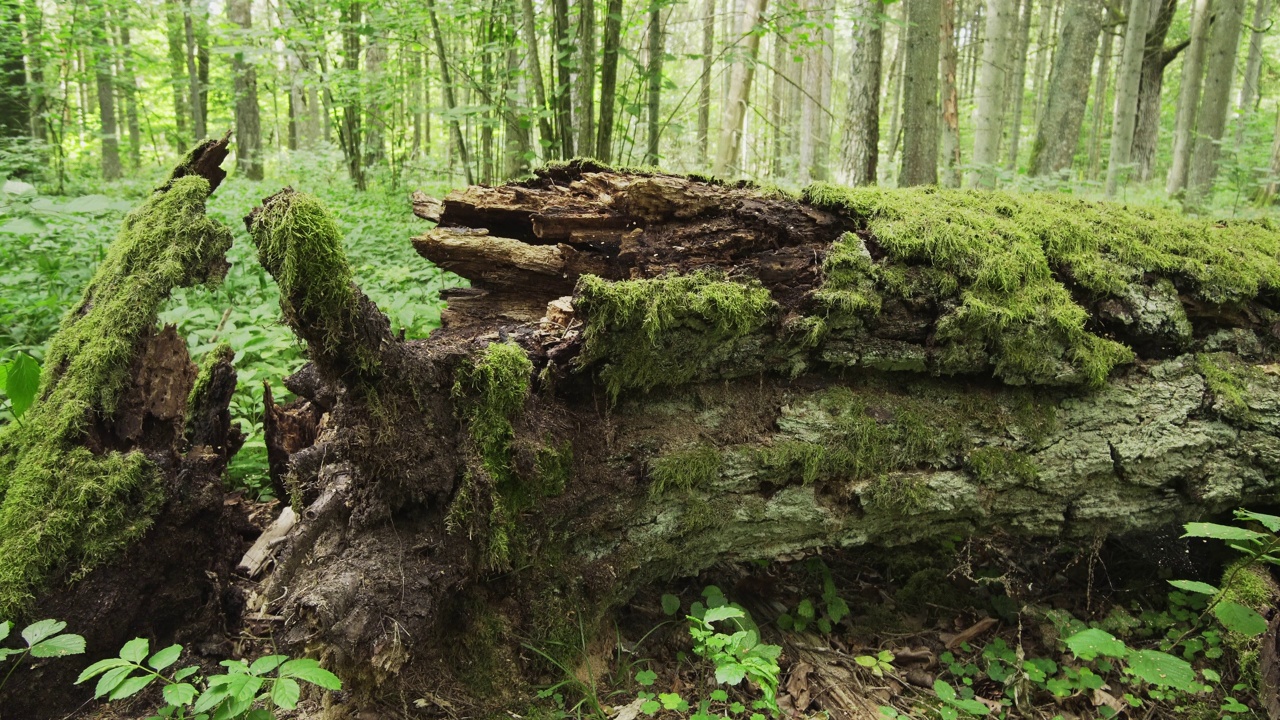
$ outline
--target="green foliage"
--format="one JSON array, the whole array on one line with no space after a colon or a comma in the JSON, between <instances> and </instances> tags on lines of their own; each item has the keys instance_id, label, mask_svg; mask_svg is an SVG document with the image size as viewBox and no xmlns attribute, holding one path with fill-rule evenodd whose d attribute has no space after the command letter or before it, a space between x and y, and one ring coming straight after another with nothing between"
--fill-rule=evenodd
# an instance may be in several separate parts
<instances>
[{"instance_id":1,"label":"green foliage","mask_svg":"<svg viewBox=\"0 0 1280 720\"><path fill-rule=\"evenodd\" d=\"M67 568L73 577L82 574L141 536L164 500L150 462L139 452L93 454L79 443L93 415L114 413L137 341L154 327L160 307L175 287L219 281L223 268L222 259L231 243L231 230L204 214L210 184L199 176L190 176L174 181L166 191L156 193L127 217L78 304L66 314L46 353L38 398L20 423L0 428L0 558L0 614L18 614L54 568Z\"/></svg>"},{"instance_id":2,"label":"green foliage","mask_svg":"<svg viewBox=\"0 0 1280 720\"><path fill-rule=\"evenodd\" d=\"M22 417L34 402L39 386L40 364L27 353L18 353L13 360L0 364L0 388L9 401L9 411L15 421L20 422Z\"/></svg>"},{"instance_id":3,"label":"green foliage","mask_svg":"<svg viewBox=\"0 0 1280 720\"><path fill-rule=\"evenodd\" d=\"M719 449L713 445L699 443L662 454L652 461L650 471L653 482L650 489L651 494L657 496L672 490L680 490L687 491L694 488L706 488L719 479L724 460Z\"/></svg>"},{"instance_id":4,"label":"green foliage","mask_svg":"<svg viewBox=\"0 0 1280 720\"><path fill-rule=\"evenodd\" d=\"M740 342L764 326L775 309L769 292L757 282L740 283L709 272L698 272L691 275L611 282L588 274L579 279L575 303L586 319L581 366L601 362L600 375L614 401L625 390L680 385L707 375L732 362Z\"/></svg>"},{"instance_id":5,"label":"green foliage","mask_svg":"<svg viewBox=\"0 0 1280 720\"><path fill-rule=\"evenodd\" d=\"M279 715L277 711L295 710L301 695L301 683L308 683L329 691L341 690L342 682L312 659L290 659L284 655L263 656L250 663L243 660L224 660L219 663L227 672L206 677L201 675L199 666L193 665L169 672L182 655L183 646L174 644L149 655L149 642L144 638L136 638L123 645L117 657L104 659L89 666L77 678L76 685L98 677L93 697L113 701L124 700L159 682L165 704L147 720L164 718L200 720L268 720Z\"/></svg>"},{"instance_id":6,"label":"green foliage","mask_svg":"<svg viewBox=\"0 0 1280 720\"><path fill-rule=\"evenodd\" d=\"M688 616L690 635L693 639L695 653L711 662L715 667L715 678L718 683L736 685L746 679L758 686L769 709L777 713L776 695L781 673L778 662L782 647L761 643L758 628L751 623L745 610L733 605L723 605L707 609L703 614ZM716 630L715 622L736 621L732 633Z\"/></svg>"},{"instance_id":7,"label":"green foliage","mask_svg":"<svg viewBox=\"0 0 1280 720\"><path fill-rule=\"evenodd\" d=\"M821 581L822 588L820 602L816 602L809 598L802 599L792 613L781 613L777 619L778 627L785 631L803 632L813 624L823 634L830 634L850 613L848 605L838 592L831 571L820 558L815 557L806 562L806 569Z\"/></svg>"},{"instance_id":8,"label":"green foliage","mask_svg":"<svg viewBox=\"0 0 1280 720\"><path fill-rule=\"evenodd\" d=\"M13 648L0 646L0 664L9 661L9 670L0 678L0 690L2 690L13 672L28 658L53 658L85 653L85 639L79 635L61 632L67 627L65 622L49 619L28 624L20 633L26 647ZM14 626L10 621L0 622L0 643L5 642ZM17 659L8 661L12 656Z\"/></svg>"}]
</instances>

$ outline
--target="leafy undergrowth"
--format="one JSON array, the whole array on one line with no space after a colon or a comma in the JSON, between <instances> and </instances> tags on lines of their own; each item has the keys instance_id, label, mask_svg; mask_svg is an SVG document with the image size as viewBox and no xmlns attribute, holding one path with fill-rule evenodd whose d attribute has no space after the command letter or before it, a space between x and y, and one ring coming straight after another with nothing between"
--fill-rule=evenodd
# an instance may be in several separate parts
<instances>
[{"instance_id":1,"label":"leafy undergrowth","mask_svg":"<svg viewBox=\"0 0 1280 720\"><path fill-rule=\"evenodd\" d=\"M601 643L532 648L547 661L542 691L525 715L543 720L574 718L763 720L770 717L999 718L1261 718L1259 638L1267 623L1246 607L1271 607L1276 587L1264 565L1244 566L1220 554L1221 546L1170 534L1145 541L1139 554L1131 543L1114 542L1069 551L1060 547L969 542L895 550L871 559L868 553L849 553L719 568L680 587L651 589L634 598ZM1194 535L1253 534L1258 550L1275 538L1272 534L1206 525ZM1223 591L1202 580L1166 580L1170 576L1222 580Z\"/></svg>"},{"instance_id":2,"label":"leafy undergrowth","mask_svg":"<svg viewBox=\"0 0 1280 720\"><path fill-rule=\"evenodd\" d=\"M395 329L404 328L407 338L423 338L439 325L439 290L459 284L462 280L431 265L413 251L408 239L423 230L423 223L412 216L408 188L375 185L365 193L352 192L337 158L296 152L264 182L247 181L232 174L209 200L208 214L233 229L236 239L227 257L232 265L222 285L213 291L203 287L178 290L164 306L160 321L174 324L188 341L195 362L225 342L234 348L239 383L230 409L250 438L231 466L232 483L259 492L269 492L261 420L264 381L272 383L274 398L282 402L290 398L280 380L303 364L303 347L280 321L278 288L260 265L241 218L263 198L286 185L317 195L336 217L357 284L388 314ZM46 343L66 310L77 300L128 210L137 205L164 176L158 170L153 177L141 177L103 187L91 180L72 184L76 197L52 197L25 183L9 182L0 185L0 364L26 353L43 361ZM13 420L10 406L0 399L0 424ZM444 193L447 187L424 185L427 192Z\"/></svg>"}]
</instances>

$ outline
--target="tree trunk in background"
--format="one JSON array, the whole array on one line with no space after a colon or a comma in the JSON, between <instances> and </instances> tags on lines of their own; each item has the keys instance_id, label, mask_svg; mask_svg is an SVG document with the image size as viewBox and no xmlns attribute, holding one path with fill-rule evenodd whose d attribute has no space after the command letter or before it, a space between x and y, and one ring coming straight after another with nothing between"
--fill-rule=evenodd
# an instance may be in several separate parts
<instances>
[{"instance_id":1,"label":"tree trunk in background","mask_svg":"<svg viewBox=\"0 0 1280 720\"><path fill-rule=\"evenodd\" d=\"M577 46L581 54L576 92L577 106L576 114L577 128L577 137L576 146L580 154L592 156L595 143L595 129L594 125L595 111L594 103L595 91L596 53L595 4L594 0L578 0L579 19L577 37Z\"/></svg>"},{"instance_id":2,"label":"tree trunk in background","mask_svg":"<svg viewBox=\"0 0 1280 720\"><path fill-rule=\"evenodd\" d=\"M799 149L795 180L803 187L812 181L812 171L815 159L818 113L822 110L818 106L820 75L820 45L816 42L815 33L810 28L808 42L800 48L801 60L800 75L797 79L800 86L798 137ZM818 26L819 6L820 0L802 0L801 11L804 22L812 29Z\"/></svg>"},{"instance_id":3,"label":"tree trunk in background","mask_svg":"<svg viewBox=\"0 0 1280 720\"><path fill-rule=\"evenodd\" d=\"M893 164L900 145L902 128L903 78L905 61L907 5L905 1L894 3L901 8L898 19L904 24L896 26L894 49L887 86L890 103L890 121L889 144L886 156L887 163Z\"/></svg>"},{"instance_id":4,"label":"tree trunk in background","mask_svg":"<svg viewBox=\"0 0 1280 720\"><path fill-rule=\"evenodd\" d=\"M237 159L237 171L252 180L263 180L263 162L261 152L261 138L256 71L252 63L246 61L243 53L237 52L232 57L232 65L235 119L235 143ZM236 45L252 45L252 0L227 0L227 19L243 31L237 40Z\"/></svg>"},{"instance_id":5,"label":"tree trunk in background","mask_svg":"<svg viewBox=\"0 0 1280 720\"><path fill-rule=\"evenodd\" d=\"M361 3L352 1L342 5L340 16L343 51L343 68L348 80L342 111L342 122L339 134L347 165L349 176L358 190L364 190L366 185L361 148L361 104L358 79L360 70L360 42L359 27L362 15ZM428 7L434 7L429 0Z\"/></svg>"},{"instance_id":6,"label":"tree trunk in background","mask_svg":"<svg viewBox=\"0 0 1280 720\"><path fill-rule=\"evenodd\" d=\"M112 71L113 63L106 35L106 21L104 8L99 5L94 12L91 31L94 42L93 55L101 133L101 168L103 180L117 180L122 176L118 145L118 131L114 92L114 77Z\"/></svg>"},{"instance_id":7,"label":"tree trunk in background","mask_svg":"<svg viewBox=\"0 0 1280 720\"><path fill-rule=\"evenodd\" d=\"M1161 98L1164 68L1186 47L1185 41L1169 48L1163 46L1177 7L1177 0L1158 0L1160 4L1156 18L1151 28L1147 32L1140 80L1135 130L1131 158L1136 167L1136 177L1141 182L1149 181L1154 164L1156 151L1159 141Z\"/></svg>"},{"instance_id":8,"label":"tree trunk in background","mask_svg":"<svg viewBox=\"0 0 1280 720\"><path fill-rule=\"evenodd\" d=\"M136 170L141 165L141 134L137 101L138 87L134 67L128 10L129 5L121 5L120 14L119 41L121 52L121 71L119 79L125 106L125 123L127 131L129 148L128 152L130 168Z\"/></svg>"},{"instance_id":9,"label":"tree trunk in background","mask_svg":"<svg viewBox=\"0 0 1280 720\"><path fill-rule=\"evenodd\" d=\"M938 118L940 8L937 0L906 0L907 21L906 62L904 71L903 124L903 151L902 168L898 183L900 187L936 184L939 145ZM993 0L1002 3L1008 0Z\"/></svg>"},{"instance_id":10,"label":"tree trunk in background","mask_svg":"<svg viewBox=\"0 0 1280 720\"><path fill-rule=\"evenodd\" d=\"M1262 55L1262 46L1271 9L1270 0L1256 0L1244 75L1241 86L1238 105L1240 113L1235 141L1238 147L1243 141L1245 128L1249 119L1254 113L1259 95L1259 85Z\"/></svg>"},{"instance_id":11,"label":"tree trunk in background","mask_svg":"<svg viewBox=\"0 0 1280 720\"><path fill-rule=\"evenodd\" d=\"M504 137L505 145L504 156L505 160L503 173L507 180L529 173L532 151L530 135L530 126L526 123L527 115L522 109L519 114L509 108L503 115L505 127ZM518 79L521 71L520 53L512 37L506 49L506 70L508 78ZM515 22L510 27L516 27Z\"/></svg>"},{"instance_id":12,"label":"tree trunk in background","mask_svg":"<svg viewBox=\"0 0 1280 720\"><path fill-rule=\"evenodd\" d=\"M440 62L441 82L447 109L451 111L449 125L458 157L463 168L467 185L473 185L474 181L466 143L460 124L454 111L457 105L454 87L451 76L449 58L440 28L434 0L425 0L428 11L438 56Z\"/></svg>"},{"instance_id":13,"label":"tree trunk in background","mask_svg":"<svg viewBox=\"0 0 1280 720\"><path fill-rule=\"evenodd\" d=\"M188 140L187 121L190 111L186 98L187 84L185 76L185 46L184 15L181 0L166 0L165 5L169 68L169 80L172 90L172 100L176 129L176 136L171 138L171 142L179 154L185 153Z\"/></svg>"},{"instance_id":14,"label":"tree trunk in background","mask_svg":"<svg viewBox=\"0 0 1280 720\"><path fill-rule=\"evenodd\" d=\"M379 93L387 52L385 39L375 36L371 36L365 48L364 54L363 71L360 76L360 82L368 91L362 93L362 103L365 114L365 120L362 124L364 135L361 142L364 166L369 167L381 164L385 159L384 130L387 123L383 111L383 103ZM484 57L486 61L490 59L490 55L486 50Z\"/></svg>"},{"instance_id":15,"label":"tree trunk in background","mask_svg":"<svg viewBox=\"0 0 1280 720\"><path fill-rule=\"evenodd\" d=\"M664 53L664 45L662 28L661 5L657 0L651 0L649 15L646 79L647 83L647 140L644 164L656 167L659 163L659 145L661 130L661 104L662 68Z\"/></svg>"},{"instance_id":16,"label":"tree trunk in background","mask_svg":"<svg viewBox=\"0 0 1280 720\"><path fill-rule=\"evenodd\" d=\"M1182 192L1186 186L1191 153L1194 143L1195 124L1203 80L1205 53L1212 13L1213 0L1195 0L1191 13L1191 27L1190 42L1182 64L1181 85L1177 101L1171 163L1166 184L1166 193L1172 197Z\"/></svg>"},{"instance_id":17,"label":"tree trunk in background","mask_svg":"<svg viewBox=\"0 0 1280 720\"><path fill-rule=\"evenodd\" d=\"M855 0L853 11L855 22L848 78L849 82L848 106L845 114L842 148L842 166L843 180L850 185L875 185L877 178L880 103L884 29L880 16L885 12L882 0Z\"/></svg>"},{"instance_id":18,"label":"tree trunk in background","mask_svg":"<svg viewBox=\"0 0 1280 720\"><path fill-rule=\"evenodd\" d=\"M569 33L568 0L551 0L553 25L552 32L552 46L553 50L552 67L554 78L552 103L555 110L555 123L562 158L569 158L575 155L574 145L572 113L572 83L573 41Z\"/></svg>"},{"instance_id":19,"label":"tree trunk in background","mask_svg":"<svg viewBox=\"0 0 1280 720\"><path fill-rule=\"evenodd\" d=\"M1273 203L1280 191L1280 109L1277 109L1276 125L1273 136L1269 174L1270 180L1260 188L1256 200L1259 206L1266 207Z\"/></svg>"},{"instance_id":20,"label":"tree trunk in background","mask_svg":"<svg viewBox=\"0 0 1280 720\"><path fill-rule=\"evenodd\" d=\"M1026 59L1029 48L1031 19L1033 7L1033 0L1023 0L1021 22L1012 52L1013 71L1011 77L1010 90L1012 105L1008 152L1006 166L1009 171L1016 171L1018 167L1018 159L1022 126L1026 78Z\"/></svg>"},{"instance_id":21,"label":"tree trunk in background","mask_svg":"<svg viewBox=\"0 0 1280 720\"><path fill-rule=\"evenodd\" d=\"M194 15L196 11L191 0L183 0L184 4L183 16L185 48L185 61L189 86L187 96L190 100L194 139L197 143L207 136L205 116L206 105L203 100L205 92L201 82L201 75L199 67Z\"/></svg>"},{"instance_id":22,"label":"tree trunk in background","mask_svg":"<svg viewBox=\"0 0 1280 720\"><path fill-rule=\"evenodd\" d=\"M619 52L622 15L622 0L608 0L606 13L602 52L600 104L600 114L597 131L596 144L596 157L606 163L611 162ZM531 0L524 0L528 5Z\"/></svg>"},{"instance_id":23,"label":"tree trunk in background","mask_svg":"<svg viewBox=\"0 0 1280 720\"><path fill-rule=\"evenodd\" d=\"M1187 207L1194 209L1210 196L1217 173L1221 142L1224 137L1227 118L1230 108L1230 93L1243 20L1244 0L1217 0L1206 49L1206 69L1202 96L1195 123L1195 136L1187 182Z\"/></svg>"},{"instance_id":24,"label":"tree trunk in background","mask_svg":"<svg viewBox=\"0 0 1280 720\"><path fill-rule=\"evenodd\" d=\"M959 188L961 184L960 168L961 156L959 133L959 105L957 83L957 54L955 32L955 0L941 0L941 107L941 144L942 158L941 185L948 188Z\"/></svg>"},{"instance_id":25,"label":"tree trunk in background","mask_svg":"<svg viewBox=\"0 0 1280 720\"><path fill-rule=\"evenodd\" d=\"M0 137L20 137L29 135L31 128L26 70L24 59L22 9L19 0L1 0L0 5L0 31L3 35L0 39Z\"/></svg>"},{"instance_id":26,"label":"tree trunk in background","mask_svg":"<svg viewBox=\"0 0 1280 720\"><path fill-rule=\"evenodd\" d=\"M522 32L527 51L528 77L533 86L537 103L536 111L538 120L540 142L542 146L542 154L544 158L555 158L560 156L558 137L553 128L549 115L548 103L539 54L536 21L532 0L522 0ZM606 35L605 68L602 72L602 99L601 120L603 133L605 106L608 102L610 117L612 113L612 87L605 88L604 83L608 76L609 59L608 48L608 40ZM437 29L436 34L438 48L442 48Z\"/></svg>"},{"instance_id":27,"label":"tree trunk in background","mask_svg":"<svg viewBox=\"0 0 1280 720\"><path fill-rule=\"evenodd\" d=\"M835 34L834 30L835 16L834 0L822 0L821 15L821 41L819 56L820 63L817 75L818 84L815 151L815 156L811 172L812 180L827 181L831 179L831 166L832 104Z\"/></svg>"},{"instance_id":28,"label":"tree trunk in background","mask_svg":"<svg viewBox=\"0 0 1280 720\"><path fill-rule=\"evenodd\" d=\"M1103 30L1103 39L1098 62L1098 72L1096 76L1089 144L1089 162L1087 178L1091 181L1097 181L1100 169L1100 151L1102 138L1107 127L1105 112L1108 83L1111 74L1110 67L1114 46L1115 34L1109 27Z\"/></svg>"},{"instance_id":29,"label":"tree trunk in background","mask_svg":"<svg viewBox=\"0 0 1280 720\"><path fill-rule=\"evenodd\" d=\"M1033 123L1038 129L1048 100L1044 92L1050 69L1049 58L1051 45L1058 37L1053 32L1053 26L1060 0L1045 0L1041 6L1039 14L1039 25L1037 34L1036 55L1032 81L1032 93L1036 100L1033 115Z\"/></svg>"},{"instance_id":30,"label":"tree trunk in background","mask_svg":"<svg viewBox=\"0 0 1280 720\"><path fill-rule=\"evenodd\" d=\"M1114 197L1121 183L1128 178L1138 99L1138 92L1146 34L1151 18L1151 10L1157 0L1130 0L1128 4L1128 16L1121 62L1117 78L1116 101L1113 114L1110 152L1106 184L1106 197Z\"/></svg>"},{"instance_id":31,"label":"tree trunk in background","mask_svg":"<svg viewBox=\"0 0 1280 720\"><path fill-rule=\"evenodd\" d=\"M705 166L708 162L711 89L711 78L713 70L716 0L703 0L701 59L702 70L699 79L699 93L697 143L697 161L700 166Z\"/></svg>"},{"instance_id":32,"label":"tree trunk in background","mask_svg":"<svg viewBox=\"0 0 1280 720\"><path fill-rule=\"evenodd\" d=\"M775 178L783 176L784 135L786 131L783 111L784 97L791 88L789 84L783 87L786 79L785 70L790 64L784 58L787 46L786 38L781 30L771 35L772 52L771 57L771 80L769 84L768 117L770 144L768 174Z\"/></svg>"},{"instance_id":33,"label":"tree trunk in background","mask_svg":"<svg viewBox=\"0 0 1280 720\"><path fill-rule=\"evenodd\" d=\"M739 19L738 27L730 42L745 43L744 57L733 64L722 114L722 124L717 143L716 161L712 172L717 175L740 174L739 164L743 130L755 68L755 60L759 51L760 33L754 31L763 20L768 0L745 0L745 11Z\"/></svg>"},{"instance_id":34,"label":"tree trunk in background","mask_svg":"<svg viewBox=\"0 0 1280 720\"><path fill-rule=\"evenodd\" d=\"M987 40L983 48L978 81L975 91L973 168L967 176L966 181L970 187L991 188L995 186L999 144L1003 128L1004 96L1010 39L1017 17L1017 0L987 0L986 34Z\"/></svg>"},{"instance_id":35,"label":"tree trunk in background","mask_svg":"<svg viewBox=\"0 0 1280 720\"><path fill-rule=\"evenodd\" d=\"M1028 172L1034 176L1051 176L1070 169L1077 145L1087 104L1092 62L1096 52L1103 21L1104 6L1101 0L1065 0L1062 28L1047 87L1047 100L1031 151Z\"/></svg>"}]
</instances>

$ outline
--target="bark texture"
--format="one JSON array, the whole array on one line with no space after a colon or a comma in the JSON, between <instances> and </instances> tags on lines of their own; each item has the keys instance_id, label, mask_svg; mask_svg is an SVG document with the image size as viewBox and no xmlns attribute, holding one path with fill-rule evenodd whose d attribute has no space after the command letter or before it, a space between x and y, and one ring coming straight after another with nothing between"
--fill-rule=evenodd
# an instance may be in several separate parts
<instances>
[{"instance_id":1,"label":"bark texture","mask_svg":"<svg viewBox=\"0 0 1280 720\"><path fill-rule=\"evenodd\" d=\"M1206 48L1205 73L1202 95L1196 117L1195 132L1188 175L1186 204L1193 209L1212 192L1218 169L1218 163L1230 108L1230 93L1235 74L1235 63L1242 28L1244 7L1244 0L1217 0Z\"/></svg>"},{"instance_id":2,"label":"bark texture","mask_svg":"<svg viewBox=\"0 0 1280 720\"><path fill-rule=\"evenodd\" d=\"M1065 0L1061 32L1048 82L1047 99L1031 152L1029 166L1032 176L1049 176L1070 170L1078 142L1086 108L1091 78L1090 72L1101 32L1105 5L1099 0Z\"/></svg>"},{"instance_id":3,"label":"bark texture","mask_svg":"<svg viewBox=\"0 0 1280 720\"><path fill-rule=\"evenodd\" d=\"M907 26L905 46L904 83L902 106L903 120L903 153L898 185L902 187L937 184L937 167L939 144L938 121L940 7L935 0L906 0Z\"/></svg>"},{"instance_id":4,"label":"bark texture","mask_svg":"<svg viewBox=\"0 0 1280 720\"><path fill-rule=\"evenodd\" d=\"M844 121L842 152L842 168L845 182L851 185L867 185L876 183L879 146L879 123L884 27L880 17L884 12L883 4L878 0L861 0L854 8L855 15L859 20L853 35L853 46L850 60L848 106Z\"/></svg>"}]
</instances>

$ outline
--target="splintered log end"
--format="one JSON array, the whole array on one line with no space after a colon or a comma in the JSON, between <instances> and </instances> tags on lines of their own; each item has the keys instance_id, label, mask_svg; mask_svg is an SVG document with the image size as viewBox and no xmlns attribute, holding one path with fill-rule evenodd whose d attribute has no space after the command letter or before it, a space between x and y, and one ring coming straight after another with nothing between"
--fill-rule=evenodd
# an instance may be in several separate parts
<instances>
[{"instance_id":1,"label":"splintered log end","mask_svg":"<svg viewBox=\"0 0 1280 720\"><path fill-rule=\"evenodd\" d=\"M564 278L565 262L564 254L559 247L547 245L531 245L514 239L489 235L487 230L466 228L447 227L434 229L411 240L418 253L435 264L472 281L490 287L509 289L520 292L534 285L562 288L566 283L571 291L572 281Z\"/></svg>"},{"instance_id":2,"label":"splintered log end","mask_svg":"<svg viewBox=\"0 0 1280 720\"><path fill-rule=\"evenodd\" d=\"M210 194L216 190L228 173L220 166L229 154L229 144L232 133L229 129L222 138L216 139L210 138L203 141L190 151L183 160L172 172L170 176L157 191L165 191L179 178L194 175L205 178L210 184Z\"/></svg>"},{"instance_id":3,"label":"splintered log end","mask_svg":"<svg viewBox=\"0 0 1280 720\"><path fill-rule=\"evenodd\" d=\"M414 191L411 196L412 208L413 214L418 217L429 221L439 223L443 209L443 202L421 191Z\"/></svg>"}]
</instances>

